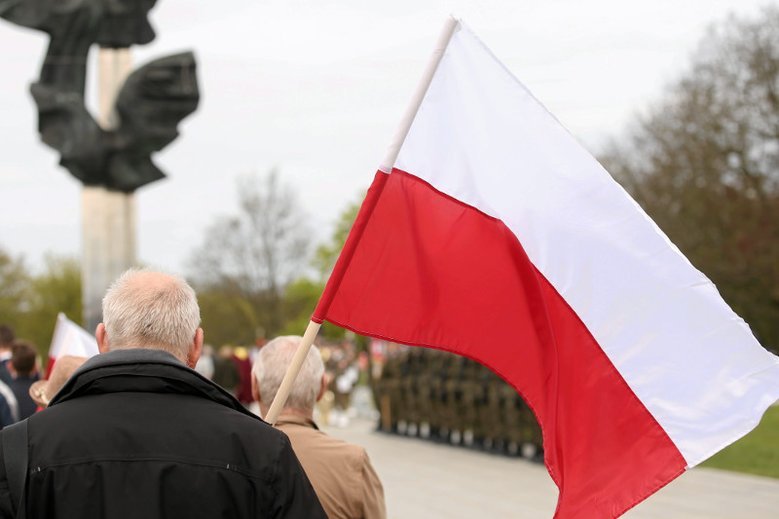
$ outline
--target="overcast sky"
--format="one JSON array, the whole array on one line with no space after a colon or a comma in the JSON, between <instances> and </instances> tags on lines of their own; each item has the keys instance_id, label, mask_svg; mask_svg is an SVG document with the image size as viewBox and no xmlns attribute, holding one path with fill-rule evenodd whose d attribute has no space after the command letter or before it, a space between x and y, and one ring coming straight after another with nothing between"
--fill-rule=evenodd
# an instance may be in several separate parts
<instances>
[{"instance_id":1,"label":"overcast sky","mask_svg":"<svg viewBox=\"0 0 779 519\"><path fill-rule=\"evenodd\" d=\"M461 0L372 2L364 0L232 0L225 2L197 0L159 0L150 17L158 35L154 43L133 50L137 64L178 51L192 49L198 57L201 107L180 125L181 137L155 157L169 178L137 191L139 259L148 264L181 273L213 218L234 211L237 175L279 168L283 179L296 188L318 238L326 239L339 212L368 186L401 117L447 14L459 15L534 94L595 154L607 137L618 135L631 118L660 96L664 87L683 71L706 26L731 14L754 14L766 0L656 0L652 2L629 2L622 0ZM43 34L0 22L0 247L38 266L45 251L75 256L80 254L80 184L57 164L58 154L40 143L36 128L37 114L27 86L37 78L48 38ZM95 75L94 61L88 72Z\"/></svg>"}]
</instances>

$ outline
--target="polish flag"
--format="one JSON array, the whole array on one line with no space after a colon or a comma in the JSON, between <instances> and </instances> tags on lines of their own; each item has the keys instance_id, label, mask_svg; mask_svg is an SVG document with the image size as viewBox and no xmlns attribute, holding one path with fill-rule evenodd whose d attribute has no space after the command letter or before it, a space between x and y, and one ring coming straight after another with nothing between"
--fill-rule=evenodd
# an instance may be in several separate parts
<instances>
[{"instance_id":1,"label":"polish flag","mask_svg":"<svg viewBox=\"0 0 779 519\"><path fill-rule=\"evenodd\" d=\"M325 320L367 336L458 353L488 366L518 390L535 413L543 431L546 467L559 490L556 518L617 517L683 473L755 428L766 408L779 398L779 359L760 346L746 323L725 304L714 285L683 256L649 217L566 130L471 32L453 20L445 32L398 138L398 146L377 174L312 319L316 324Z\"/></svg>"},{"instance_id":2,"label":"polish flag","mask_svg":"<svg viewBox=\"0 0 779 519\"><path fill-rule=\"evenodd\" d=\"M68 355L82 357L91 357L99 353L97 343L95 337L78 325L66 317L61 311L58 315L49 351L49 356L46 371L47 380L58 358Z\"/></svg>"}]
</instances>

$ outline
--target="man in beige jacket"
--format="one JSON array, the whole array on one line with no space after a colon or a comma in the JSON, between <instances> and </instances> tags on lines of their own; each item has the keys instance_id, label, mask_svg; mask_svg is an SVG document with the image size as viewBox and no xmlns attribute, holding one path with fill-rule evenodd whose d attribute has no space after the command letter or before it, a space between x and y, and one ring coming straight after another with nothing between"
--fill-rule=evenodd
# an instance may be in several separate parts
<instances>
[{"instance_id":1,"label":"man in beige jacket","mask_svg":"<svg viewBox=\"0 0 779 519\"><path fill-rule=\"evenodd\" d=\"M386 514L382 484L372 466L364 448L333 438L319 430L313 419L314 404L325 394L326 386L324 367L318 347L312 346L288 397L286 404L275 425L289 437L293 449L305 471L329 519L384 519ZM267 413L301 339L297 336L277 337L260 349L252 371L252 391L263 415Z\"/></svg>"}]
</instances>

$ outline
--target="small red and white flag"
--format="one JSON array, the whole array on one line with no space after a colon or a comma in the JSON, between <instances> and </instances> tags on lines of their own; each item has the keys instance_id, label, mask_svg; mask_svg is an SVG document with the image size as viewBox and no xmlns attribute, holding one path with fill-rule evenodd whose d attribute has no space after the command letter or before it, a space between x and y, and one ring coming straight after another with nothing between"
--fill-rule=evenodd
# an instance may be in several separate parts
<instances>
[{"instance_id":1,"label":"small red and white flag","mask_svg":"<svg viewBox=\"0 0 779 519\"><path fill-rule=\"evenodd\" d=\"M560 490L556 517L617 517L683 473L753 429L768 406L779 399L779 359L760 346L747 325L723 301L714 285L697 270L621 187L471 32L454 21L441 44L442 54L419 91L421 102L410 111L409 125L399 138L399 152L377 173L312 320L319 323L325 320L368 336L453 352L482 362L515 387L535 413L543 431L546 467Z\"/></svg>"},{"instance_id":2,"label":"small red and white flag","mask_svg":"<svg viewBox=\"0 0 779 519\"><path fill-rule=\"evenodd\" d=\"M74 322L68 319L64 313L59 312L49 351L49 357L46 370L46 378L48 378L57 359L68 355L82 357L91 357L99 353L98 346L95 337Z\"/></svg>"}]
</instances>

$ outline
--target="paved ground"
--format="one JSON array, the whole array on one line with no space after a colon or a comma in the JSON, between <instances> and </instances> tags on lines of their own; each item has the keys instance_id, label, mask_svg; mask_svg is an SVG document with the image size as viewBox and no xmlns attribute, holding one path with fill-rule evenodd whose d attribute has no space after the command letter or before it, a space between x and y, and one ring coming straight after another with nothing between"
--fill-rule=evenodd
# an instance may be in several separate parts
<instances>
[{"instance_id":1,"label":"paved ground","mask_svg":"<svg viewBox=\"0 0 779 519\"><path fill-rule=\"evenodd\" d=\"M557 491L543 465L464 449L433 444L425 441L373 432L373 423L366 420L355 420L344 429L328 428L330 434L365 446L384 484L390 519L438 518L453 519L551 518L555 507ZM628 519L779 519L779 480L741 475L713 469L694 469L679 478L625 515Z\"/></svg>"}]
</instances>

